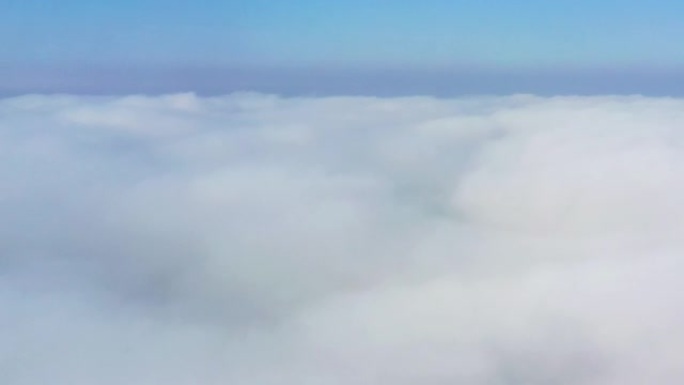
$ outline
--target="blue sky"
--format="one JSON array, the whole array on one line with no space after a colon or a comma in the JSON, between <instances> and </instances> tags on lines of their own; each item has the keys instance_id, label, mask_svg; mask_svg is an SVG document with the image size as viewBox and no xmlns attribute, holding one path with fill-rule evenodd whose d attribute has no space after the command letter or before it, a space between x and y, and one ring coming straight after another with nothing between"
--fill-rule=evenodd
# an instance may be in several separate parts
<instances>
[{"instance_id":1,"label":"blue sky","mask_svg":"<svg viewBox=\"0 0 684 385\"><path fill-rule=\"evenodd\" d=\"M684 2L671 1L601 0L550 1L534 0L423 0L419 1L379 0L301 0L281 1L253 0L231 1L130 0L108 1L66 0L48 2L44 0L0 0L3 9L0 13L0 63L5 68L83 68L174 69L197 68L300 68L374 70L383 69L442 70L450 68L567 70L572 69L674 69L684 64L681 41L684 36Z\"/></svg>"}]
</instances>

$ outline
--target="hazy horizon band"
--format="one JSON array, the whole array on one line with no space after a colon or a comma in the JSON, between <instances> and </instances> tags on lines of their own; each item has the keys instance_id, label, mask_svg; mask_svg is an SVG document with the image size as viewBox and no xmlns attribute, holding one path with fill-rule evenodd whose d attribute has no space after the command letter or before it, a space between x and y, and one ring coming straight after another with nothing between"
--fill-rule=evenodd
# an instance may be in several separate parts
<instances>
[{"instance_id":1,"label":"hazy horizon band","mask_svg":"<svg viewBox=\"0 0 684 385\"><path fill-rule=\"evenodd\" d=\"M0 67L0 96L13 96L32 93L58 93L115 95L138 94L162 94L184 92L194 92L200 95L218 95L244 91L277 94L285 96L327 96L334 95L390 97L420 95L446 97L477 95L535 94L543 96L562 95L617 95L638 94L648 96L684 96L684 69L632 68L611 69L607 68L552 69L456 68L421 69L413 68L352 68L296 67L292 68L264 67L168 67L164 68L128 67L90 67L86 66L36 67Z\"/></svg>"}]
</instances>

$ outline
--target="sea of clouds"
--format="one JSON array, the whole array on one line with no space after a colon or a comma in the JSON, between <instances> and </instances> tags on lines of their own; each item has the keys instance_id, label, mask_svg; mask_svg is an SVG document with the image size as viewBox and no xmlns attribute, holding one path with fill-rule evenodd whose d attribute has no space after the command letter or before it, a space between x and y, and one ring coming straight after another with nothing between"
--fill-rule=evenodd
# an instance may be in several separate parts
<instances>
[{"instance_id":1,"label":"sea of clouds","mask_svg":"<svg viewBox=\"0 0 684 385\"><path fill-rule=\"evenodd\" d=\"M391 98L318 97L286 98L257 93L208 98L180 94L154 97L26 96L0 99L0 383L7 385L340 385L677 384L684 378L684 100L640 97L548 97L520 96L447 99L423 97Z\"/></svg>"}]
</instances>

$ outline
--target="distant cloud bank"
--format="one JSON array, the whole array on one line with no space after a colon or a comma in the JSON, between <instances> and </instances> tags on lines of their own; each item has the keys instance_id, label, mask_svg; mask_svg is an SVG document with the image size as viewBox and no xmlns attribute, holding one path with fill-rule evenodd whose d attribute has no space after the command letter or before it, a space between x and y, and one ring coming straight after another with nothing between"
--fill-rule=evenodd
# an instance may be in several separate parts
<instances>
[{"instance_id":1,"label":"distant cloud bank","mask_svg":"<svg viewBox=\"0 0 684 385\"><path fill-rule=\"evenodd\" d=\"M0 382L9 385L110 385L130 384L203 385L548 384L636 385L684 382L684 306L684 99L637 97L546 97L526 96L467 98L284 97L245 93L216 97L176 94L152 97L19 96L0 101Z\"/></svg>"}]
</instances>

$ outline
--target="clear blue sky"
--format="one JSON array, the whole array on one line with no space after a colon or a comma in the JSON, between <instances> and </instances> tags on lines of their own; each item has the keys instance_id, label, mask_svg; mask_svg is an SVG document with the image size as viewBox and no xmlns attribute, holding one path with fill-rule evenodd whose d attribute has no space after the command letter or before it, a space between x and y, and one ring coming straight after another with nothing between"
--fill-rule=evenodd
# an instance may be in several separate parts
<instances>
[{"instance_id":1,"label":"clear blue sky","mask_svg":"<svg viewBox=\"0 0 684 385\"><path fill-rule=\"evenodd\" d=\"M5 68L72 66L82 68L180 68L195 67L344 68L401 68L426 69L457 67L478 68L543 68L551 70L573 68L675 68L684 64L684 1L660 0L557 0L238 0L0 0L0 64Z\"/></svg>"}]
</instances>

